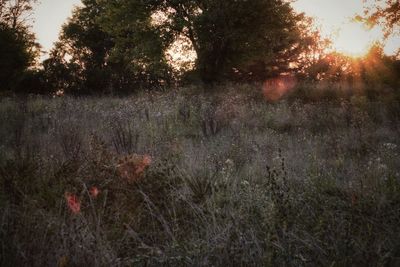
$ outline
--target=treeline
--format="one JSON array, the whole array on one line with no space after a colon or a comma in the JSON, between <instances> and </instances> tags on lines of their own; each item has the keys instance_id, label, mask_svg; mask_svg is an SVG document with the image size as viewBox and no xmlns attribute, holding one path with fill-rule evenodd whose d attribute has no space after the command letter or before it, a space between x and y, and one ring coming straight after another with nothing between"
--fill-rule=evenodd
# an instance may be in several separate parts
<instances>
[{"instance_id":1,"label":"treeline","mask_svg":"<svg viewBox=\"0 0 400 267\"><path fill-rule=\"evenodd\" d=\"M313 21L302 14L296 13L288 2L283 0L238 0L234 1L202 0L82 0L82 6L74 10L72 17L64 24L59 39L50 53L49 58L39 64L38 59L40 48L30 30L27 18L32 11L33 0L0 0L0 90L21 93L47 93L61 92L73 94L127 94L144 87L151 88L190 83L212 84L226 82L259 82L284 73L291 73L304 80L360 80L377 83L399 84L400 64L394 57L385 56L378 44L372 48L368 56L361 59L354 59L339 54L326 52L330 42L322 38L318 30L314 29ZM171 64L167 51L178 43L182 54L192 49L196 56L193 60L194 67L177 69Z\"/></svg>"}]
</instances>

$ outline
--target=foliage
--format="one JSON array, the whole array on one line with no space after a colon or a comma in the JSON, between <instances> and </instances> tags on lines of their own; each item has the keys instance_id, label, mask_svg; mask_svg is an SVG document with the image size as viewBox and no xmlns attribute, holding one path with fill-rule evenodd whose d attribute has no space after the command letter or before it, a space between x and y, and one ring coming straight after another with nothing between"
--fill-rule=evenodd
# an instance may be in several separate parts
<instances>
[{"instance_id":1,"label":"foliage","mask_svg":"<svg viewBox=\"0 0 400 267\"><path fill-rule=\"evenodd\" d=\"M35 61L39 53L40 46L36 43L34 34L30 32L28 25L29 17L31 13L33 1L29 0L18 1L6 0L2 0L0 3L0 75L1 91L8 90L13 90L18 85L17 81L25 71L36 63Z\"/></svg>"},{"instance_id":2,"label":"foliage","mask_svg":"<svg viewBox=\"0 0 400 267\"><path fill-rule=\"evenodd\" d=\"M28 49L26 41L19 37L17 33L6 25L1 23L0 28L0 79L2 86L1 90L10 90L13 86L13 81L25 71L30 65L32 61L31 54L26 50Z\"/></svg>"},{"instance_id":3,"label":"foliage","mask_svg":"<svg viewBox=\"0 0 400 267\"><path fill-rule=\"evenodd\" d=\"M400 5L399 1L395 0L384 0L386 1L379 0L375 1L374 9L369 7L365 9L365 16L357 16L356 19L364 22L368 25L372 27L378 24L384 25L385 33L386 37L391 34L400 33Z\"/></svg>"},{"instance_id":4,"label":"foliage","mask_svg":"<svg viewBox=\"0 0 400 267\"><path fill-rule=\"evenodd\" d=\"M105 8L105 14L99 19L99 23L106 32L111 35L115 43L115 47L110 55L110 60L116 62L123 62L132 73L137 77L136 79L145 81L149 84L164 84L169 82L170 76L170 68L167 63L164 53L166 48L166 44L162 42L163 38L167 38L168 34L153 27L151 18L152 4L153 1L99 1Z\"/></svg>"},{"instance_id":5,"label":"foliage","mask_svg":"<svg viewBox=\"0 0 400 267\"><path fill-rule=\"evenodd\" d=\"M141 88L171 87L170 85L203 82L207 84L230 81L239 82L262 82L282 74L292 73L299 79L311 81L344 81L350 83L372 83L396 87L398 82L395 58L384 56L377 43L366 57L354 58L331 51L331 40L322 37L320 29L316 28L313 19L294 12L289 2L280 0L232 1L216 1L212 0L188 1L175 0L171 1L150 0L146 1L107 1L83 0L83 6L76 9L72 16L64 26L58 42L52 51L50 58L43 63L45 80L53 90L74 94L132 93ZM180 52L186 49L193 49L196 55L194 69L181 68L181 73L175 74L169 48L181 45Z\"/></svg>"},{"instance_id":6,"label":"foliage","mask_svg":"<svg viewBox=\"0 0 400 267\"><path fill-rule=\"evenodd\" d=\"M291 70L296 73L299 78L316 81L324 79L327 71L329 70L329 61L328 52L331 48L332 42L329 38L324 38L321 34L321 29L316 28L314 19L307 17L298 23L298 27L302 41L299 45L299 54L291 62L294 66Z\"/></svg>"},{"instance_id":7,"label":"foliage","mask_svg":"<svg viewBox=\"0 0 400 267\"><path fill-rule=\"evenodd\" d=\"M190 40L197 55L196 68L199 76L205 82L213 82L227 79L231 76L239 73L243 76L252 75L265 75L262 73L272 73L272 69L277 68L281 70L286 69L293 55L298 53L299 33L296 27L297 23L302 19L302 15L295 14L289 4L282 1L268 1L264 0L250 1L206 1L107 1L109 11L103 24L110 34L114 35L119 46L117 48L121 54L125 53L127 44L136 48L127 50L136 53L146 54L151 47L151 54L159 55L157 58L148 58L156 62L162 58L163 50L178 36L183 35ZM152 46L146 46L145 51L139 43L145 44L152 42ZM259 68L259 73L253 73Z\"/></svg>"},{"instance_id":8,"label":"foliage","mask_svg":"<svg viewBox=\"0 0 400 267\"><path fill-rule=\"evenodd\" d=\"M102 11L101 7L96 5L96 1L92 1L88 0L83 2L84 6L76 9L72 17L63 27L59 40L51 53L50 58L43 63L45 71L52 80L51 83L54 90L61 90L73 92L78 90L82 93L101 91L105 91L110 89L111 71L108 70L106 59L113 45L110 37L100 29L96 23L96 18Z\"/></svg>"},{"instance_id":9,"label":"foliage","mask_svg":"<svg viewBox=\"0 0 400 267\"><path fill-rule=\"evenodd\" d=\"M27 70L21 74L15 79L16 85L14 88L14 92L18 94L37 94L48 95L53 92L52 88L49 84L48 79L45 72L42 70L30 69L32 70Z\"/></svg>"},{"instance_id":10,"label":"foliage","mask_svg":"<svg viewBox=\"0 0 400 267\"><path fill-rule=\"evenodd\" d=\"M396 266L399 255L400 165L398 133L400 113L396 91L372 99L363 94L339 95L333 83L297 85L297 97L270 104L264 101L259 86L221 86L213 96L199 93L199 88L188 88L160 93L152 91L128 98L106 97L56 97L1 98L0 108L0 175L0 265L9 266L83 266L156 266L165 265L194 266ZM304 93L316 95L300 95L300 85ZM204 122L211 127L204 132Z\"/></svg>"},{"instance_id":11,"label":"foliage","mask_svg":"<svg viewBox=\"0 0 400 267\"><path fill-rule=\"evenodd\" d=\"M37 0L0 0L0 21L8 26L13 29L22 29L26 28L28 23L30 19L30 15L32 14L33 4L37 2Z\"/></svg>"},{"instance_id":12,"label":"foliage","mask_svg":"<svg viewBox=\"0 0 400 267\"><path fill-rule=\"evenodd\" d=\"M398 67L399 61L395 56L388 56L384 54L382 46L380 43L375 43L364 56L356 58L336 52L327 52L322 49L321 54L318 54L315 59L309 58L309 56L313 53L305 55L307 59L303 61L303 69L300 69L297 75L303 79L317 81L345 82L352 84L356 87L364 84L373 85L377 87L384 86L395 88L399 82L399 71Z\"/></svg>"},{"instance_id":13,"label":"foliage","mask_svg":"<svg viewBox=\"0 0 400 267\"><path fill-rule=\"evenodd\" d=\"M160 68L162 68L161 64L151 67L143 63L152 52L150 50L156 46L153 42L145 43L145 39L136 40L122 47L121 38L115 38L123 33L118 33L118 28L114 28L108 32L104 28L99 22L105 15L112 11L106 9L105 5L99 1L89 0L85 0L82 7L77 8L71 18L63 27L61 35L58 42L52 52L50 59L44 62L45 68L49 76L53 78L52 85L55 90L63 90L74 93L120 93L126 91L133 91L134 87L143 84L151 84L158 83L160 78L167 78ZM135 52L136 50L132 44L149 48L150 53ZM131 29L136 33L139 29ZM133 14L140 12L138 9Z\"/></svg>"}]
</instances>

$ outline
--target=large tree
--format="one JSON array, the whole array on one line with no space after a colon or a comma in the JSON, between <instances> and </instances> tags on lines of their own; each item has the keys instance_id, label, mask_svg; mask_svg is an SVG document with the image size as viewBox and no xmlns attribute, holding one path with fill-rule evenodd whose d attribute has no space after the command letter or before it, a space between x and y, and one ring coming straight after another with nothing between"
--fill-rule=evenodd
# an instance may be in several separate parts
<instances>
[{"instance_id":1,"label":"large tree","mask_svg":"<svg viewBox=\"0 0 400 267\"><path fill-rule=\"evenodd\" d=\"M34 65L39 53L40 46L36 43L34 34L30 31L29 24L29 19L32 9L32 4L36 1L30 0L0 0L0 82L1 86L0 90L7 90L14 89L24 72L30 67Z\"/></svg>"},{"instance_id":2,"label":"large tree","mask_svg":"<svg viewBox=\"0 0 400 267\"><path fill-rule=\"evenodd\" d=\"M100 29L96 22L97 17L101 15L102 10L102 6L97 4L95 0L82 0L83 6L74 10L72 17L64 24L58 41L50 54L49 59L42 63L50 82L55 90L60 90L85 92L102 91L107 90L110 85L110 76L106 60L113 45L113 43L109 35Z\"/></svg>"},{"instance_id":3,"label":"large tree","mask_svg":"<svg viewBox=\"0 0 400 267\"><path fill-rule=\"evenodd\" d=\"M202 80L206 82L213 82L225 79L236 73L251 75L256 70L263 75L287 68L292 58L298 54L299 32L296 24L304 17L295 14L288 1L278 0L229 0L225 1L215 0L149 0L145 1L133 0L113 0L105 2L109 11L103 23L108 31L121 46L118 46L121 54L128 52L148 54L148 49L152 50L150 54L155 55L170 44L176 36L185 35L192 43L197 55L196 69ZM146 57L149 65L159 58ZM154 24L154 15L165 18ZM140 41L147 45L134 46Z\"/></svg>"},{"instance_id":4,"label":"large tree","mask_svg":"<svg viewBox=\"0 0 400 267\"><path fill-rule=\"evenodd\" d=\"M130 70L138 80L142 80L150 84L159 82L164 82L169 79L170 69L166 61L164 53L171 39L171 35L161 27L153 24L152 16L153 12L159 1L147 0L131 0L111 1L99 0L97 2L105 7L105 13L98 20L101 26L112 38L115 43L110 55L110 62L121 64Z\"/></svg>"},{"instance_id":5,"label":"large tree","mask_svg":"<svg viewBox=\"0 0 400 267\"><path fill-rule=\"evenodd\" d=\"M162 49L157 47L158 33L147 31L145 21L129 27L129 31L122 31L118 25L113 25L111 29L105 21L113 14L114 8L104 2L93 0L82 0L83 6L76 9L71 17L63 27L59 39L48 60L44 63L45 69L48 74L50 81L55 89L62 89L79 93L98 93L131 91L144 84L154 84L166 76L167 68L162 59ZM141 9L135 9L131 16L141 18L148 18ZM117 23L122 23L124 18L120 17Z\"/></svg>"},{"instance_id":6,"label":"large tree","mask_svg":"<svg viewBox=\"0 0 400 267\"><path fill-rule=\"evenodd\" d=\"M0 90L7 90L11 89L20 75L30 66L32 59L31 55L28 51L27 43L17 32L6 25L0 22L0 82L1 86Z\"/></svg>"}]
</instances>

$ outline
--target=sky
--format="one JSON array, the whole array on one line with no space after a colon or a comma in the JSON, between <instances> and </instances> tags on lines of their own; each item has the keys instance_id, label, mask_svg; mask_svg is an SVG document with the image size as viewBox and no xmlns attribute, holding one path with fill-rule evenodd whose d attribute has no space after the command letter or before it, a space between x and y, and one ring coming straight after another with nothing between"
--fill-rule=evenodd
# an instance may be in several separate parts
<instances>
[{"instance_id":1,"label":"sky","mask_svg":"<svg viewBox=\"0 0 400 267\"><path fill-rule=\"evenodd\" d=\"M332 36L334 41L334 48L338 51L354 55L361 54L366 51L374 40L381 39L383 35L381 29L375 27L372 31L368 31L361 24L351 23L351 19L357 14L362 14L363 8L363 0L298 0L293 5L295 9L300 12L304 12L309 16L315 17L318 24L320 24L322 31L326 36ZM36 5L34 18L35 20L33 29L37 36L39 42L42 46L44 51L48 51L52 48L53 44L58 38L62 25L71 14L73 7L80 4L80 0L40 0L40 3ZM386 54L393 54L396 50L400 48L400 37L388 39L385 49Z\"/></svg>"},{"instance_id":2,"label":"sky","mask_svg":"<svg viewBox=\"0 0 400 267\"><path fill-rule=\"evenodd\" d=\"M352 22L352 19L358 14L363 15L364 5L369 5L375 1L367 0L365 4L362 0L299 0L293 4L295 10L306 13L309 16L314 17L321 28L323 33L327 36L332 36L334 48L340 52L342 52L354 55L365 53L375 40L383 40L383 35L382 28L376 27L371 30L369 30L360 23ZM388 54L394 54L400 47L400 36L388 38L384 51Z\"/></svg>"},{"instance_id":3,"label":"sky","mask_svg":"<svg viewBox=\"0 0 400 267\"><path fill-rule=\"evenodd\" d=\"M42 46L44 51L49 51L52 47L54 42L57 41L62 25L66 22L67 18L71 16L72 12L74 6L78 5L82 2L79 0L39 0L39 3L35 5L34 10L34 21L33 30L36 34L37 38L39 42Z\"/></svg>"}]
</instances>

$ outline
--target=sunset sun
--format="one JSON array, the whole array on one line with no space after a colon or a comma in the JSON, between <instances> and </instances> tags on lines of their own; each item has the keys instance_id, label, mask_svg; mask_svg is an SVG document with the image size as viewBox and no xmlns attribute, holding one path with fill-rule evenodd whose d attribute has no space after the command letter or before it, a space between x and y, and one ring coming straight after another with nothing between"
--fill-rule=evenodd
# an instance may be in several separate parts
<instances>
[{"instance_id":1,"label":"sunset sun","mask_svg":"<svg viewBox=\"0 0 400 267\"><path fill-rule=\"evenodd\" d=\"M365 55L373 44L379 40L377 33L368 29L362 25L358 23L348 23L343 26L332 39L333 44L333 49L348 56L355 57L361 57Z\"/></svg>"},{"instance_id":2,"label":"sunset sun","mask_svg":"<svg viewBox=\"0 0 400 267\"><path fill-rule=\"evenodd\" d=\"M314 18L316 23L320 28L322 35L328 38L332 41L331 49L337 52L356 58L363 57L373 45L378 42L382 45L385 54L390 55L396 55L399 48L400 35L392 35L384 39L384 30L381 25L376 25L370 29L364 25L361 21L355 21L357 16L364 14L366 7L371 7L375 1L371 0L358 1L340 0L298 0L293 2L294 7L298 12L303 12L308 16ZM379 1L383 3L384 1Z\"/></svg>"}]
</instances>

